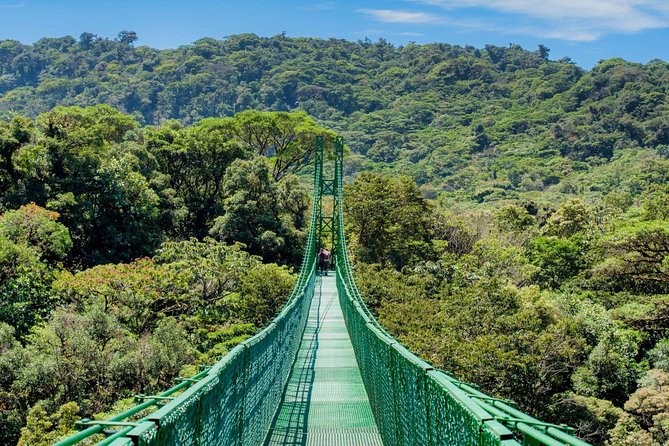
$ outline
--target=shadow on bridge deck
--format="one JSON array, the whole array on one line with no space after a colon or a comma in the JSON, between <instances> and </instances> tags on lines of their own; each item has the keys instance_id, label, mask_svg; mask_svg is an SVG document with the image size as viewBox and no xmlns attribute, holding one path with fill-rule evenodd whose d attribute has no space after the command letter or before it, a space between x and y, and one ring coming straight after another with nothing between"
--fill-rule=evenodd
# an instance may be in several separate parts
<instances>
[{"instance_id":1,"label":"shadow on bridge deck","mask_svg":"<svg viewBox=\"0 0 669 446\"><path fill-rule=\"evenodd\" d=\"M290 445L315 446L332 445L383 446L375 423L340 307L334 276L318 277L309 317L296 361L292 369L288 384L266 442L266 446Z\"/></svg>"}]
</instances>

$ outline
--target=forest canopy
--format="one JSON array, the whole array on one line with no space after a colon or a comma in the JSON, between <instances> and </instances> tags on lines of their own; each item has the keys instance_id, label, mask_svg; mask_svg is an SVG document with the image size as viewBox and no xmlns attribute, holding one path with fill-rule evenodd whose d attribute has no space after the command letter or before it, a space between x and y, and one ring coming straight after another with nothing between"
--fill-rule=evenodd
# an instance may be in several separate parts
<instances>
[{"instance_id":1,"label":"forest canopy","mask_svg":"<svg viewBox=\"0 0 669 446\"><path fill-rule=\"evenodd\" d=\"M44 38L29 46L13 40L0 41L0 116L17 114L34 117L59 105L88 105L105 103L133 116L139 123L157 125L173 119L187 125L209 117L231 116L242 110L304 111L320 125L340 133L354 154L347 162L347 172L382 170L413 177L426 195L439 195L452 206L549 197L549 201L559 201L574 193L598 199L610 193L638 193L637 177L659 183L666 180L669 151L669 113L666 96L669 79L669 63L657 59L643 65L618 59L603 60L588 72L567 59L549 60L549 49L543 45L531 52L517 45L474 47L441 43L394 46L384 40L354 42L338 39L290 38L282 34L268 38L246 33L221 39L205 38L179 48L161 50L135 45L136 34L126 31L113 41L87 32L78 37ZM285 167L275 166L275 178Z\"/></svg>"}]
</instances>

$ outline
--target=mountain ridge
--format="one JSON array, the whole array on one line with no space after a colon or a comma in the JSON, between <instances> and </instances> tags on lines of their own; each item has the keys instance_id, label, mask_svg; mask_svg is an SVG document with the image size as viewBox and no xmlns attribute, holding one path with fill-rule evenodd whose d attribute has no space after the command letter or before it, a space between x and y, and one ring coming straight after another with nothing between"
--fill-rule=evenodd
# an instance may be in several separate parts
<instances>
[{"instance_id":1,"label":"mountain ridge","mask_svg":"<svg viewBox=\"0 0 669 446\"><path fill-rule=\"evenodd\" d=\"M427 197L440 196L451 203L484 203L523 199L532 200L548 191L549 202L573 194L584 173L615 182L602 167L622 157L633 171L650 161L663 166L669 151L669 122L667 103L669 64L658 59L643 65L610 58L586 72L566 58L551 62L548 49L542 45L535 51L528 51L519 46L479 48L442 43L394 46L384 40L351 42L341 39L291 38L282 35L266 38L247 33L218 40L209 37L175 49L158 50L144 46L134 47L135 33L124 32L115 41L84 32L78 40L72 37L44 38L29 46L10 40L0 41L0 117L16 113L34 116L57 105L91 105L104 102L134 116L141 124L158 124L173 118L187 124L212 116L227 116L248 108L271 110L304 110L322 125L342 133L353 152L347 163L348 175L361 170L388 170L413 176ZM601 198L614 189L598 187L575 192Z\"/></svg>"}]
</instances>

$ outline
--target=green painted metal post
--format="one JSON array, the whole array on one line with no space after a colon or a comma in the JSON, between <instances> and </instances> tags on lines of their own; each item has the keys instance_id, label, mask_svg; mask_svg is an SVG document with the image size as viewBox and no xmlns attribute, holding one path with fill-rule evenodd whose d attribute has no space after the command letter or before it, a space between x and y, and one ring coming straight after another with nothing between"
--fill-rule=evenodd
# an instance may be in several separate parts
<instances>
[{"instance_id":1,"label":"green painted metal post","mask_svg":"<svg viewBox=\"0 0 669 446\"><path fill-rule=\"evenodd\" d=\"M343 168L344 146L342 137L336 137L331 141L327 141L334 147L334 176L331 178L325 178L323 169L324 161L325 141L323 136L316 137L315 152L315 185L318 191L318 199L317 208L319 213L318 220L318 236L317 240L322 244L326 241L330 243L330 250L335 251L338 242L339 224L337 217L340 212L340 200L337 198L341 196L341 188L343 176ZM331 214L326 214L323 204L323 196L333 196L333 206ZM334 263L335 259L334 254L331 258Z\"/></svg>"},{"instance_id":2,"label":"green painted metal post","mask_svg":"<svg viewBox=\"0 0 669 446\"><path fill-rule=\"evenodd\" d=\"M314 198L317 202L314 207L317 213L316 220L318 227L316 233L316 254L320 249L322 244L323 220L322 200L324 189L323 169L324 159L324 136L317 136L315 140L314 157L314 186L315 194Z\"/></svg>"},{"instance_id":3,"label":"green painted metal post","mask_svg":"<svg viewBox=\"0 0 669 446\"><path fill-rule=\"evenodd\" d=\"M343 138L339 136L335 138L334 145L334 174L332 190L334 198L333 203L332 233L331 242L331 249L335 251L338 243L338 233L344 228L339 228L340 223L338 217L340 213L344 210L340 208L340 201L338 198L342 196L344 190L341 190L343 183L343 169L344 147ZM332 261L336 263L336 256L332 255ZM335 269L337 266L335 263L334 265Z\"/></svg>"}]
</instances>

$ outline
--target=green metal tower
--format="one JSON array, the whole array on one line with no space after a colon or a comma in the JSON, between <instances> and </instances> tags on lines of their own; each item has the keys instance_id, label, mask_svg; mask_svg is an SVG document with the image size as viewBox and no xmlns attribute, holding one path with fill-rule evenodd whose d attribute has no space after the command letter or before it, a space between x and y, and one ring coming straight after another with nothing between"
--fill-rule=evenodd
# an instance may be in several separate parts
<instances>
[{"instance_id":1,"label":"green metal tower","mask_svg":"<svg viewBox=\"0 0 669 446\"><path fill-rule=\"evenodd\" d=\"M338 241L339 223L336 217L339 213L340 201L334 198L339 196L341 192L343 169L344 146L342 137L336 137L330 141L326 141L324 137L318 136L315 142L315 185L317 189L318 203L316 207L319 211L317 238L321 245L318 249L325 243L329 242L329 246L331 250L335 249ZM334 161L334 173L332 178L325 178L324 169L326 142L333 147ZM323 197L334 197L331 201L331 209L328 209L324 206Z\"/></svg>"}]
</instances>

